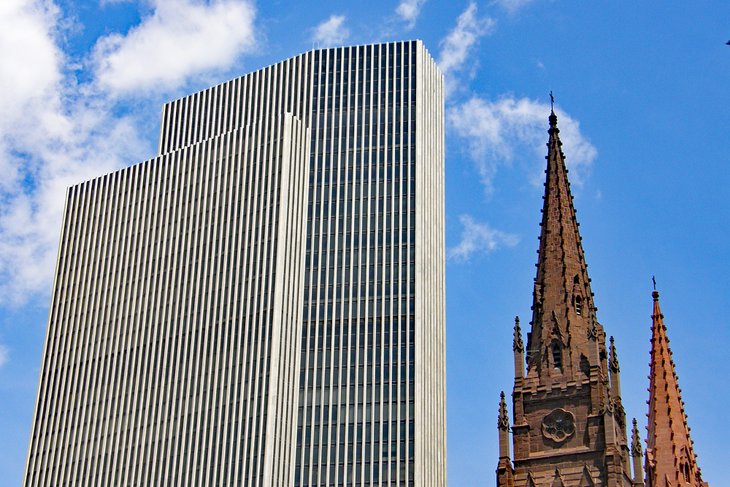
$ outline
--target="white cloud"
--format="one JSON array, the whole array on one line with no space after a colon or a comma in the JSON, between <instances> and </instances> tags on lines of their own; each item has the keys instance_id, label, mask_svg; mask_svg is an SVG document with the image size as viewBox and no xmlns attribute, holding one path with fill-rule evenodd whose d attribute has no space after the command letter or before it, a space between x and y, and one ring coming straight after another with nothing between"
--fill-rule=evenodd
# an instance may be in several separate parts
<instances>
[{"instance_id":1,"label":"white cloud","mask_svg":"<svg viewBox=\"0 0 730 487\"><path fill-rule=\"evenodd\" d=\"M456 25L440 43L441 47L438 60L439 67L446 77L447 87L447 92L451 90L450 85L453 85L453 73L463 67L472 49L478 42L480 38L492 32L495 24L494 20L488 17L478 17L476 2L471 2L467 8L458 17Z\"/></svg>"},{"instance_id":2,"label":"white cloud","mask_svg":"<svg viewBox=\"0 0 730 487\"><path fill-rule=\"evenodd\" d=\"M154 9L151 15L124 35L113 34L100 38L95 46L94 59L96 79L101 88L119 94L128 94L140 91L158 91L178 87L190 78L204 72L228 67L242 54L251 50L255 45L254 25L255 11L253 4L247 0L154 0Z\"/></svg>"},{"instance_id":3,"label":"white cloud","mask_svg":"<svg viewBox=\"0 0 730 487\"><path fill-rule=\"evenodd\" d=\"M346 17L343 15L331 15L328 19L317 25L313 30L312 41L319 47L333 47L343 44L349 36L349 31L345 25Z\"/></svg>"},{"instance_id":4,"label":"white cloud","mask_svg":"<svg viewBox=\"0 0 730 487\"><path fill-rule=\"evenodd\" d=\"M55 42L59 24L63 22L57 8L49 0L9 0L0 5L0 50L8 55L0 66L0 110L4 114L0 119L0 197L0 303L21 303L31 295L48 290L54 268L65 191L67 186L111 170L140 158L146 146L139 138L134 124L128 116L114 116L108 101L102 96L81 97L82 87L64 73L66 58ZM16 52L23 53L22 57L12 54Z\"/></svg>"},{"instance_id":5,"label":"white cloud","mask_svg":"<svg viewBox=\"0 0 730 487\"><path fill-rule=\"evenodd\" d=\"M0 71L0 131L5 132L13 127L15 119L28 111L35 111L44 107L47 103L61 77L59 69L63 56L53 40L53 32L48 28L56 24L59 13L55 5L47 1L3 0L0 4L0 50L3 54Z\"/></svg>"},{"instance_id":6,"label":"white cloud","mask_svg":"<svg viewBox=\"0 0 730 487\"><path fill-rule=\"evenodd\" d=\"M550 112L549 104L523 98L518 99L508 96L492 101L475 96L465 102L450 108L447 115L450 126L454 128L457 134L466 140L471 158L476 162L481 180L488 194L492 189L492 180L500 165L511 163L515 153L528 152L528 157L542 163L546 151L545 146L547 139L547 117ZM597 150L581 132L579 122L556 108L567 165L576 172L572 175L573 181L580 184L582 174L591 166L597 154ZM540 181L540 175L536 170L531 178L535 182Z\"/></svg>"},{"instance_id":7,"label":"white cloud","mask_svg":"<svg viewBox=\"0 0 730 487\"><path fill-rule=\"evenodd\" d=\"M0 68L0 244L0 304L21 304L33 296L48 292L54 270L66 187L144 159L153 153L152 142L141 136L141 128L148 129L149 103L159 107L159 99L143 98L133 105L120 106L116 101L120 94L154 92L179 86L191 77L226 68L254 45L254 8L251 0L151 0L152 13L124 35L114 34L100 39L95 47L91 64L82 59L81 66L90 66L95 76L92 82L78 83L75 67L58 46L62 26L68 23L53 0L0 0L0 51L4 55Z\"/></svg>"},{"instance_id":8,"label":"white cloud","mask_svg":"<svg viewBox=\"0 0 730 487\"><path fill-rule=\"evenodd\" d=\"M15 175L16 185L2 187L0 215L0 301L21 303L32 294L48 291L54 269L65 191L68 186L108 172L143 158L146 153L147 144L141 141L134 122L128 117L115 118L110 115L111 110L102 100L77 101L67 110L35 114L17 120L18 124L36 132L35 137L7 142L0 155L3 164L11 167ZM65 127L64 133L53 134L53 125ZM28 127L34 120L39 124L34 128ZM43 117L54 118L49 124Z\"/></svg>"},{"instance_id":9,"label":"white cloud","mask_svg":"<svg viewBox=\"0 0 730 487\"><path fill-rule=\"evenodd\" d=\"M421 10L426 1L427 0L402 0L396 9L397 16L406 23L408 29L412 29L415 25Z\"/></svg>"},{"instance_id":10,"label":"white cloud","mask_svg":"<svg viewBox=\"0 0 730 487\"><path fill-rule=\"evenodd\" d=\"M496 0L495 3L499 5L510 13L515 13L522 8L529 4L535 0Z\"/></svg>"},{"instance_id":11,"label":"white cloud","mask_svg":"<svg viewBox=\"0 0 730 487\"><path fill-rule=\"evenodd\" d=\"M468 261L474 253L490 253L502 247L513 247L519 242L519 238L515 235L491 228L488 224L476 222L470 215L462 215L458 218L463 227L460 241L458 245L448 250L448 258L460 261Z\"/></svg>"},{"instance_id":12,"label":"white cloud","mask_svg":"<svg viewBox=\"0 0 730 487\"><path fill-rule=\"evenodd\" d=\"M4 345L0 344L0 367L1 367L8 362L9 358L9 349Z\"/></svg>"},{"instance_id":13,"label":"white cloud","mask_svg":"<svg viewBox=\"0 0 730 487\"><path fill-rule=\"evenodd\" d=\"M100 6L104 7L109 5L127 3L131 3L136 1L138 0L99 0L99 2Z\"/></svg>"}]
</instances>

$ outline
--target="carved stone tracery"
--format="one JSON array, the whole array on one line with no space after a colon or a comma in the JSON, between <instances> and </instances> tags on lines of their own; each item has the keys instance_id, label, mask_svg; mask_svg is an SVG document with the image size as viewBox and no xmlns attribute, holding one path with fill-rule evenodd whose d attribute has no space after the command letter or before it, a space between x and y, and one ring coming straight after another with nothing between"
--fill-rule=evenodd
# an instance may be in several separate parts
<instances>
[{"instance_id":1,"label":"carved stone tracery","mask_svg":"<svg viewBox=\"0 0 730 487\"><path fill-rule=\"evenodd\" d=\"M542 433L544 437L558 443L562 443L575 434L575 418L572 413L561 408L557 408L544 417L542 423Z\"/></svg>"}]
</instances>

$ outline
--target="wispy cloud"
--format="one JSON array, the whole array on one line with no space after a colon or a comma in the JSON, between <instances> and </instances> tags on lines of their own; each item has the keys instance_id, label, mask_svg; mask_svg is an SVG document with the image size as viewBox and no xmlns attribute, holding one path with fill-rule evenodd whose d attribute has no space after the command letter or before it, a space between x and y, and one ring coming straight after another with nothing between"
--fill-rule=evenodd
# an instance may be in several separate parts
<instances>
[{"instance_id":1,"label":"wispy cloud","mask_svg":"<svg viewBox=\"0 0 730 487\"><path fill-rule=\"evenodd\" d=\"M5 0L0 9L2 24L0 31L0 49L3 61L0 65L0 114L0 129L4 134L13 128L15 119L25 112L41 110L48 102L48 98L53 96L55 88L61 77L60 66L63 61L63 54L57 47L53 38L56 32L55 27L59 17L59 9L53 4L41 1ZM4 176L0 182L8 182Z\"/></svg>"},{"instance_id":2,"label":"wispy cloud","mask_svg":"<svg viewBox=\"0 0 730 487\"><path fill-rule=\"evenodd\" d=\"M143 19L141 23L123 35L114 33L101 38L96 44L94 54L95 73L97 81L102 88L116 94L137 94L141 91L159 91L180 86L191 77L213 70L226 68L241 55L252 50L256 43L254 26L255 12L253 4L247 0L153 0L154 9L151 15Z\"/></svg>"},{"instance_id":3,"label":"wispy cloud","mask_svg":"<svg viewBox=\"0 0 730 487\"><path fill-rule=\"evenodd\" d=\"M447 87L447 93L454 85L453 74L463 68L471 52L478 42L480 38L491 33L495 25L495 21L487 16L479 16L476 2L471 2L458 18L456 25L441 42L441 48L438 58L439 67L446 77Z\"/></svg>"},{"instance_id":4,"label":"wispy cloud","mask_svg":"<svg viewBox=\"0 0 730 487\"><path fill-rule=\"evenodd\" d=\"M12 0L3 4L3 27L0 31L0 50L4 53L4 61L0 66L0 111L3 115L0 119L0 188L0 302L22 301L28 294L47 287L54 267L58 230L65 188L71 181L77 181L85 175L83 158L90 155L81 148L93 137L98 143L113 143L113 132L125 122L104 121L100 126L93 120L101 115L91 107L75 106L68 110L63 107L68 102L61 88L64 83L63 65L67 60L55 43L61 14L54 4L41 0ZM89 165L101 162L97 156L89 161ZM102 164L113 163L113 158L102 159Z\"/></svg>"},{"instance_id":5,"label":"wispy cloud","mask_svg":"<svg viewBox=\"0 0 730 487\"><path fill-rule=\"evenodd\" d=\"M105 6L114 4L131 3L137 0L99 0L99 2L100 6L104 7Z\"/></svg>"},{"instance_id":6,"label":"wispy cloud","mask_svg":"<svg viewBox=\"0 0 730 487\"><path fill-rule=\"evenodd\" d=\"M9 359L9 348L4 345L0 344L0 367L4 366L8 361Z\"/></svg>"},{"instance_id":7,"label":"wispy cloud","mask_svg":"<svg viewBox=\"0 0 730 487\"><path fill-rule=\"evenodd\" d=\"M506 10L510 13L516 13L516 12L529 4L534 2L534 0L495 0L495 3L500 6Z\"/></svg>"},{"instance_id":8,"label":"wispy cloud","mask_svg":"<svg viewBox=\"0 0 730 487\"><path fill-rule=\"evenodd\" d=\"M312 41L319 47L333 47L343 44L349 36L349 30L345 25L346 17L343 15L331 15L328 19L319 24L313 29L312 36Z\"/></svg>"},{"instance_id":9,"label":"wispy cloud","mask_svg":"<svg viewBox=\"0 0 730 487\"><path fill-rule=\"evenodd\" d=\"M459 244L452 248L448 249L448 258L461 262L468 261L475 254L484 253L490 253L502 247L512 247L519 243L519 238L515 235L491 228L488 224L475 221L470 215L460 215L459 220L463 227Z\"/></svg>"},{"instance_id":10,"label":"wispy cloud","mask_svg":"<svg viewBox=\"0 0 730 487\"><path fill-rule=\"evenodd\" d=\"M449 124L467 143L470 156L475 162L482 182L487 193L492 192L492 181L500 165L507 164L514 158L514 154L527 151L535 161L542 161L545 154L547 119L550 109L550 105L525 98L503 97L493 101L475 96L465 102L451 107L447 115ZM556 108L567 164L574 170L573 179L579 185L581 181L581 177L592 164L597 155L597 150L581 132L579 121ZM537 178L533 178L535 182L539 181L539 175L536 171Z\"/></svg>"},{"instance_id":11,"label":"wispy cloud","mask_svg":"<svg viewBox=\"0 0 730 487\"><path fill-rule=\"evenodd\" d=\"M80 83L58 41L64 33L59 26L68 24L52 0L3 0L0 9L3 27L0 31L0 52L4 52L0 72L0 246L0 304L21 304L32 296L48 291L54 269L65 191L68 186L144 159L154 152L150 141L140 133L148 118L138 116L135 111L151 103L158 104L158 99L144 98L138 104L121 107L117 104L118 95L126 90L142 90L175 85L186 77L227 66L251 36L253 9L249 2L225 0L211 2L158 0L153 14L123 36L102 40L94 55L96 79L87 83ZM179 40L184 48L186 41L176 37L184 27L193 29L186 33L203 44L203 48L190 48L196 52L179 54L194 67L178 69L175 76L163 79L156 64L165 48ZM200 59L216 50L218 43L226 43L228 56L206 61ZM196 29L198 15L220 32L207 36L209 26ZM157 39L165 46L153 46ZM146 66L151 73L142 73ZM145 54L146 47L154 51ZM175 26L174 19L183 23ZM229 34L233 39L222 40Z\"/></svg>"},{"instance_id":12,"label":"wispy cloud","mask_svg":"<svg viewBox=\"0 0 730 487\"><path fill-rule=\"evenodd\" d=\"M406 23L406 26L409 30L415 27L416 22L423 6L426 2L426 0L401 0L401 1L396 9L396 13L400 19Z\"/></svg>"}]
</instances>

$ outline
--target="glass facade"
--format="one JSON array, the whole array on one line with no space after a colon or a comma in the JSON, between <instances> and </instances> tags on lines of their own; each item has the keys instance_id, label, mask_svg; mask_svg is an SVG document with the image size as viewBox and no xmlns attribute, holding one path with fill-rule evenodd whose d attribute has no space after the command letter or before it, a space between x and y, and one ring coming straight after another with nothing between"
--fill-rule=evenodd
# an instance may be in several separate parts
<instances>
[{"instance_id":1,"label":"glass facade","mask_svg":"<svg viewBox=\"0 0 730 487\"><path fill-rule=\"evenodd\" d=\"M315 52L313 59L312 114L313 139L310 172L304 314L295 485L413 485L414 456L415 236L415 205L416 43L337 49Z\"/></svg>"}]
</instances>

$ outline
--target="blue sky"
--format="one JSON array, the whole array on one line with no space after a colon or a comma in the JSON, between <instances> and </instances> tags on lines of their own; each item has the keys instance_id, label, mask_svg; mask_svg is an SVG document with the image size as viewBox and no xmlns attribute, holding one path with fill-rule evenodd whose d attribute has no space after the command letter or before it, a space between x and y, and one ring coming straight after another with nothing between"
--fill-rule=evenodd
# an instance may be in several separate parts
<instances>
[{"instance_id":1,"label":"blue sky","mask_svg":"<svg viewBox=\"0 0 730 487\"><path fill-rule=\"evenodd\" d=\"M725 346L730 340L727 306L730 295L729 222L730 148L730 4L724 1L646 3L621 0L610 2L558 0L308 2L225 0L3 0L0 9L0 437L0 477L6 486L21 483L38 380L64 192L66 186L151 157L157 145L160 107L164 102L316 47L420 37L440 64L447 80L447 321L449 481L452 486L492 485L497 458L496 412L500 390L512 389L511 333L515 314L528 324L539 227L549 96L554 93L598 314L607 332L615 337L621 363L623 396L628 415L645 423L651 306L651 275L656 276L693 437L705 480L720 486L728 457L723 441L730 433L724 416L729 400Z\"/></svg>"}]
</instances>

